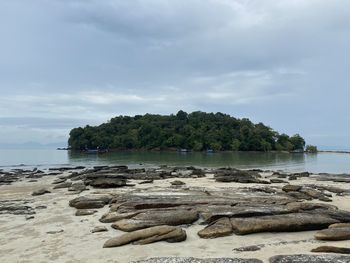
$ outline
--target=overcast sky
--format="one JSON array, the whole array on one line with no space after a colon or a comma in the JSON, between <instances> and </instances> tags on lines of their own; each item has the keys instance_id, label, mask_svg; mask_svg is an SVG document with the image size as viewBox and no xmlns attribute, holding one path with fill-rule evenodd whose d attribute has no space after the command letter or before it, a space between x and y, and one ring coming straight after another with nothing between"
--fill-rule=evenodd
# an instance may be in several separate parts
<instances>
[{"instance_id":1,"label":"overcast sky","mask_svg":"<svg viewBox=\"0 0 350 263\"><path fill-rule=\"evenodd\" d=\"M0 0L0 143L22 143L30 141L45 143L61 142L65 144L70 129L77 126L99 124L117 115L130 115L148 113L170 114L181 110L190 111L224 112L240 118L247 117L256 122L262 122L281 132L292 134L299 133L312 144L350 147L350 1L344 0L126 0Z\"/></svg>"}]
</instances>

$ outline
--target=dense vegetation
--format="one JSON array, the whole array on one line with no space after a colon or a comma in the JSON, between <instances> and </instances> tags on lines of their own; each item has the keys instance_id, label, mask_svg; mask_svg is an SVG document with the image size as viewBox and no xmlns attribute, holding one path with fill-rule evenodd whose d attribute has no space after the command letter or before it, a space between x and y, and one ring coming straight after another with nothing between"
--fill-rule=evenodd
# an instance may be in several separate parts
<instances>
[{"instance_id":1,"label":"dense vegetation","mask_svg":"<svg viewBox=\"0 0 350 263\"><path fill-rule=\"evenodd\" d=\"M175 115L154 115L150 114L142 115L137 115L133 117L127 116L120 116L113 118L108 122L95 127L87 126L72 129L70 133L69 146L76 150L101 148L106 149L180 149L188 149L196 151L208 150L223 151L229 150L238 151L268 151L275 150L280 151L284 150L288 151L303 150L305 146L305 142L303 138L297 134L291 137L285 134L280 134L262 123L254 124L247 118L238 119L222 113L213 113L195 112L188 114L184 111L180 111Z\"/></svg>"}]
</instances>

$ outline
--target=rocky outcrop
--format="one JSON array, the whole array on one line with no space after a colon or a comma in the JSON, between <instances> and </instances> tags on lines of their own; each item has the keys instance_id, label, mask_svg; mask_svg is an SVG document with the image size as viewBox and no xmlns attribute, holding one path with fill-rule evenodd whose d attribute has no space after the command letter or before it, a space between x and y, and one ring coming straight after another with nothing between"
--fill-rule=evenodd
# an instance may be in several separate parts
<instances>
[{"instance_id":1,"label":"rocky outcrop","mask_svg":"<svg viewBox=\"0 0 350 263\"><path fill-rule=\"evenodd\" d=\"M136 244L147 244L156 242L160 241L173 242L180 242L186 240L186 232L179 227L171 226L157 226L139 230L125 234L121 236L110 239L106 241L103 247L106 248L112 247L116 247L131 243Z\"/></svg>"},{"instance_id":2,"label":"rocky outcrop","mask_svg":"<svg viewBox=\"0 0 350 263\"><path fill-rule=\"evenodd\" d=\"M225 182L230 183L228 182L249 183L253 183L270 184L270 182L266 181L260 179L261 177L258 172L252 171L246 171L234 169L223 169L221 170L217 170L214 176L215 180L218 182Z\"/></svg>"},{"instance_id":3,"label":"rocky outcrop","mask_svg":"<svg viewBox=\"0 0 350 263\"><path fill-rule=\"evenodd\" d=\"M78 209L75 214L77 216L83 216L92 215L96 213L97 212L96 210L86 209Z\"/></svg>"}]
</instances>

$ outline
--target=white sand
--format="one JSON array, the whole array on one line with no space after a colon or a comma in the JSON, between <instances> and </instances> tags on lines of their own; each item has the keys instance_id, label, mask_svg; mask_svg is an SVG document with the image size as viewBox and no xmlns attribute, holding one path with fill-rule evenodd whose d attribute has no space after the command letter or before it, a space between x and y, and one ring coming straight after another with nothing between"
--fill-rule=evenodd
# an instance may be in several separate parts
<instances>
[{"instance_id":1,"label":"white sand","mask_svg":"<svg viewBox=\"0 0 350 263\"><path fill-rule=\"evenodd\" d=\"M35 218L27 221L23 215L0 215L0 262L95 262L126 262L160 256L221 257L258 258L267 263L270 256L281 254L291 254L310 253L311 249L321 245L332 245L344 247L350 247L350 241L326 242L317 241L313 239L314 231L291 233L268 233L239 236L234 235L210 240L200 239L196 233L205 226L196 225L186 228L188 239L184 242L171 244L171 243L162 242L146 245L129 245L117 248L102 249L103 244L107 239L121 234L122 232L110 228L110 224L103 224L98 221L102 214L110 210L107 206L94 215L79 217L73 216L76 210L68 206L68 201L78 196L69 194L66 189L52 190L51 194L33 197L31 195L32 191L43 187L52 188L51 183L55 177L44 177L34 184L24 181L15 183L9 186L0 186L0 200L19 199L32 200L31 206L47 205L47 209L36 210ZM179 179L187 183L185 187L203 187L211 189L225 188L229 192L238 187L250 187L262 185L252 185L232 183L213 183L212 178L201 178L197 179ZM350 189L350 184L346 184L327 182L317 182L308 178L290 182L294 184L314 183L320 185L330 185ZM350 211L350 196L342 197L334 196L332 204L342 209ZM173 179L157 181L153 184L136 185L139 188L161 188L168 187ZM237 252L232 249L252 245L266 245L261 250L253 252ZM93 228L102 225L108 226L109 232L89 233ZM128 191L133 188L124 188L105 191L116 193ZM45 232L64 230L64 232L49 235ZM82 193L83 196L96 190L91 190ZM295 244L287 242L301 241ZM282 241L287 243L281 245Z\"/></svg>"}]
</instances>

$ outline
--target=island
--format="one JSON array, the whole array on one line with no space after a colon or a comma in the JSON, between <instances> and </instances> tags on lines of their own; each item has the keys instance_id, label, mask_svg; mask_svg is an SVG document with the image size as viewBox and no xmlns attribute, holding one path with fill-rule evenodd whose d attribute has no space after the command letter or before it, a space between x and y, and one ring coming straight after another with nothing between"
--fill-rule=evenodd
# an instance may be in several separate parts
<instances>
[{"instance_id":1,"label":"island","mask_svg":"<svg viewBox=\"0 0 350 263\"><path fill-rule=\"evenodd\" d=\"M74 150L96 149L127 150L166 150L215 151L281 151L300 152L304 151L305 145L305 140L298 134L291 136L283 133L279 134L278 132L262 123L255 124L246 118L239 119L223 113L207 113L199 111L188 113L181 110L176 114L166 115L160 115L150 114L131 116L120 116L112 118L111 120L98 126L88 126L75 128L70 131L70 136L68 142L69 147Z\"/></svg>"}]
</instances>

